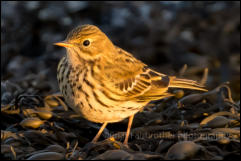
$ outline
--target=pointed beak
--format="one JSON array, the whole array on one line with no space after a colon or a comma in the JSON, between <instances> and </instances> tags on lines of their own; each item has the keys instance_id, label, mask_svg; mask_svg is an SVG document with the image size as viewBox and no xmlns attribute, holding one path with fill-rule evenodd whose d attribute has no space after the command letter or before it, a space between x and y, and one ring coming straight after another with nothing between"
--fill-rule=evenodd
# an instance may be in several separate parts
<instances>
[{"instance_id":1,"label":"pointed beak","mask_svg":"<svg viewBox=\"0 0 241 161\"><path fill-rule=\"evenodd\" d=\"M66 41L62 41L60 42L54 43L54 45L55 45L68 48L73 47L74 47L74 45Z\"/></svg>"}]
</instances>

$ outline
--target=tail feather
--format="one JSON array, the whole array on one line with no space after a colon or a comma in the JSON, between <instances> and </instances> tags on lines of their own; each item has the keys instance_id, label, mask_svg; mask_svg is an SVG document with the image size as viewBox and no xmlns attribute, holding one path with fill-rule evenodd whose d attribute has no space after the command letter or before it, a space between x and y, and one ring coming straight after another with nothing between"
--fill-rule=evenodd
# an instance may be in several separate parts
<instances>
[{"instance_id":1,"label":"tail feather","mask_svg":"<svg viewBox=\"0 0 241 161\"><path fill-rule=\"evenodd\" d=\"M182 79L174 77L170 77L170 82L168 87L173 88L182 88L191 89L204 91L208 91L204 86L195 81L186 79Z\"/></svg>"}]
</instances>

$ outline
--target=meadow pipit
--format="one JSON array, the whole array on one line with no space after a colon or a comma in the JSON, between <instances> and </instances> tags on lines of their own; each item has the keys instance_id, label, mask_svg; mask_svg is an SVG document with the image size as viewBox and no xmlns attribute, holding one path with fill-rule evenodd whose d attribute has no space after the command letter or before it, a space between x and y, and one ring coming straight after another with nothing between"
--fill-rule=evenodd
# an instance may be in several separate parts
<instances>
[{"instance_id":1,"label":"meadow pipit","mask_svg":"<svg viewBox=\"0 0 241 161\"><path fill-rule=\"evenodd\" d=\"M108 37L97 27L93 25L83 25L72 30L68 35L66 41L55 43L55 45L61 46L67 48L67 56L62 58L58 66L57 75L60 89L68 105L76 112L86 119L90 121L103 124L99 131L92 142L96 142L104 129L108 123L118 122L128 117L129 117L129 121L124 144L128 144L128 138L132 122L135 114L152 100L157 100L172 96L172 94L167 92L168 88L183 88L206 91L203 86L192 80L182 79L177 78L174 76L169 76L155 71L151 69L145 64L135 58L128 52L114 45Z\"/></svg>"}]
</instances>

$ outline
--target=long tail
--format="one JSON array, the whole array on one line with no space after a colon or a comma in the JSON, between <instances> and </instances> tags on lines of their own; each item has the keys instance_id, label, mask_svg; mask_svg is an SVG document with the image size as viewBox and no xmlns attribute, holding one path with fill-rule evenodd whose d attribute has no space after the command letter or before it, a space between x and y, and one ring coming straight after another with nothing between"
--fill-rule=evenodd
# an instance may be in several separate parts
<instances>
[{"instance_id":1,"label":"long tail","mask_svg":"<svg viewBox=\"0 0 241 161\"><path fill-rule=\"evenodd\" d=\"M182 88L191 89L204 91L208 91L204 86L195 81L186 79L182 79L174 77L170 77L170 82L168 87L173 88Z\"/></svg>"}]
</instances>

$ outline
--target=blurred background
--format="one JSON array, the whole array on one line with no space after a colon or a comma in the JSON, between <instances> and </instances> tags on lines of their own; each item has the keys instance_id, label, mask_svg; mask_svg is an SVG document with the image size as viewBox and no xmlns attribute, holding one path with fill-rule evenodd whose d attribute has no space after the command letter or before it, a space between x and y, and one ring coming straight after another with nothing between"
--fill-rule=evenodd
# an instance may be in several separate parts
<instances>
[{"instance_id":1,"label":"blurred background","mask_svg":"<svg viewBox=\"0 0 241 161\"><path fill-rule=\"evenodd\" d=\"M27 2L7 2L1 1L1 82L12 82L18 85L22 90L43 95L59 92L56 76L57 65L59 61L65 54L65 49L59 47L53 46L53 43L64 40L70 30L79 25L86 24L91 24L96 25L118 46L130 52L136 57L158 71L167 74L174 75L178 75L185 64L187 64L187 69L182 77L201 80L205 68L209 68L209 73L207 81L208 88L212 89L224 82L229 81L234 100L237 101L240 99L240 2L182 2L178 1L158 2L80 2L73 1L63 2L41 2L37 1Z\"/></svg>"}]
</instances>

